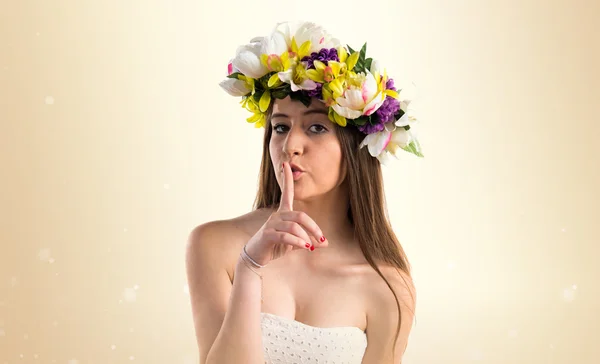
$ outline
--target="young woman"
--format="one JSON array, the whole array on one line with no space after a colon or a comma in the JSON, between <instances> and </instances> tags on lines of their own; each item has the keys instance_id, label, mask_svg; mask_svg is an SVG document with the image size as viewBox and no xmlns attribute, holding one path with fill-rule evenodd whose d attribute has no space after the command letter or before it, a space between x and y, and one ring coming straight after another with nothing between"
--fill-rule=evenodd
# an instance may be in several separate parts
<instances>
[{"instance_id":1,"label":"young woman","mask_svg":"<svg viewBox=\"0 0 600 364\"><path fill-rule=\"evenodd\" d=\"M421 156L418 143L411 133L406 101L399 101L399 93L378 62L365 58L365 47L358 52L342 47L320 27L311 23L290 24L280 23L269 37L256 38L248 45L240 47L229 68L229 77L220 85L231 94L243 97L245 107L255 114L247 120L265 128L259 190L252 212L231 219L207 222L192 229L187 246L186 263L196 334L201 364L326 363L399 364L406 349L414 315L416 294L406 256L387 219L381 165L401 149Z\"/></svg>"}]
</instances>

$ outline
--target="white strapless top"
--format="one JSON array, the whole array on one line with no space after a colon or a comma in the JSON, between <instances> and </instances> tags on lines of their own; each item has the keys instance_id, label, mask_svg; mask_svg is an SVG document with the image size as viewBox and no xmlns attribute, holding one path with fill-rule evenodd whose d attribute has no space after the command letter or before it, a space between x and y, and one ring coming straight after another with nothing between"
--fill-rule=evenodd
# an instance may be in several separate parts
<instances>
[{"instance_id":1,"label":"white strapless top","mask_svg":"<svg viewBox=\"0 0 600 364\"><path fill-rule=\"evenodd\" d=\"M267 313L261 313L262 340L265 364L303 364L307 363L330 364L360 364L367 345L366 334L359 327L348 327L320 328L304 324L298 321Z\"/></svg>"}]
</instances>

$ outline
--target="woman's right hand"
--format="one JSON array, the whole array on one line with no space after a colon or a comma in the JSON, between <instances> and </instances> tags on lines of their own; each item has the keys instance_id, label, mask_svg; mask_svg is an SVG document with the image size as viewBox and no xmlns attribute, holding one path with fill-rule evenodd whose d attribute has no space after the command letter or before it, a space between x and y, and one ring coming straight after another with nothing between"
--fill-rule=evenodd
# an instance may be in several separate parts
<instances>
[{"instance_id":1,"label":"woman's right hand","mask_svg":"<svg viewBox=\"0 0 600 364\"><path fill-rule=\"evenodd\" d=\"M282 257L288 252L292 250L303 249L312 251L316 248L315 244L311 241L311 236L317 243L318 248L328 246L327 241L317 223L305 213L301 211L293 211L294 189L293 173L288 163L283 163L283 183L281 200L278 210L272 214L265 223L247 243L246 248L248 255L260 265L265 265L272 260Z\"/></svg>"}]
</instances>

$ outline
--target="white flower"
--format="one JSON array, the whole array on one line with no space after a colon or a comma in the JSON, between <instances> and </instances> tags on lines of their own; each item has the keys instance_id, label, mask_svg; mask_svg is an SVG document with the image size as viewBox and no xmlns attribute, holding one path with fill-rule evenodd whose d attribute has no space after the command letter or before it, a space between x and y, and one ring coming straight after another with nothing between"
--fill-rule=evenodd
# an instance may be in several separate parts
<instances>
[{"instance_id":1,"label":"white flower","mask_svg":"<svg viewBox=\"0 0 600 364\"><path fill-rule=\"evenodd\" d=\"M407 130L403 127L409 125L416 119L407 112L405 112L402 117L393 123L389 123L385 124L385 130L367 135L360 144L360 148L367 146L371 156L376 157L382 164L386 164L391 159L391 155L397 158L399 152L413 143L411 147L416 149L417 155L420 155L419 144L415 134L411 130ZM408 105L409 101L406 101L402 106L404 111Z\"/></svg>"},{"instance_id":2,"label":"white flower","mask_svg":"<svg viewBox=\"0 0 600 364\"><path fill-rule=\"evenodd\" d=\"M271 33L271 35L266 37L262 40L261 51L262 54L273 55L273 54L279 56L283 53L289 50L289 44L285 34L276 30Z\"/></svg>"},{"instance_id":3,"label":"white flower","mask_svg":"<svg viewBox=\"0 0 600 364\"><path fill-rule=\"evenodd\" d=\"M367 146L371 156L376 157L384 164L389 161L390 154L397 158L397 154L400 149L406 147L414 140L410 130L408 131L401 127L395 127L390 124L386 124L386 128L381 131L367 135L361 143L360 148Z\"/></svg>"},{"instance_id":4,"label":"white flower","mask_svg":"<svg viewBox=\"0 0 600 364\"><path fill-rule=\"evenodd\" d=\"M384 129L381 131L369 134L364 138L360 145L360 149L367 145L370 155L376 157L386 148L391 139L392 133L389 124L386 124Z\"/></svg>"},{"instance_id":5,"label":"white flower","mask_svg":"<svg viewBox=\"0 0 600 364\"><path fill-rule=\"evenodd\" d=\"M323 27L311 22L283 22L277 24L272 34L279 33L286 42L288 51L290 48L291 50L292 38L294 38L298 47L308 40L311 41L310 53L314 52L318 52L323 48L338 48L340 45L339 39L333 38Z\"/></svg>"},{"instance_id":6,"label":"white flower","mask_svg":"<svg viewBox=\"0 0 600 364\"><path fill-rule=\"evenodd\" d=\"M246 82L244 81L232 78L227 78L218 84L229 94L233 96L239 97L240 96L244 96L251 92L251 91L248 87Z\"/></svg>"},{"instance_id":7,"label":"white flower","mask_svg":"<svg viewBox=\"0 0 600 364\"><path fill-rule=\"evenodd\" d=\"M410 101L411 100L404 100L400 101L400 109L405 112L404 113L402 117L393 123L397 126L400 127L411 125L417 120L415 116L414 115L414 110L410 108L409 109Z\"/></svg>"},{"instance_id":8,"label":"white flower","mask_svg":"<svg viewBox=\"0 0 600 364\"><path fill-rule=\"evenodd\" d=\"M295 64L287 70L278 73L279 79L283 82L290 84L291 89L294 93L299 90L313 90L317 88L317 83L309 79L306 74L306 70L303 68L302 64Z\"/></svg>"},{"instance_id":9,"label":"white flower","mask_svg":"<svg viewBox=\"0 0 600 364\"><path fill-rule=\"evenodd\" d=\"M393 131L391 133L391 137L388 144L387 144L386 148L391 154L396 155L399 150L406 147L414 140L411 130L407 130L402 127L398 127Z\"/></svg>"},{"instance_id":10,"label":"white flower","mask_svg":"<svg viewBox=\"0 0 600 364\"><path fill-rule=\"evenodd\" d=\"M294 35L297 45L300 46L306 41L311 41L311 45L310 52L319 52L323 48L337 48L340 44L338 40L329 34L320 26L311 22L304 22L299 26Z\"/></svg>"},{"instance_id":11,"label":"white flower","mask_svg":"<svg viewBox=\"0 0 600 364\"><path fill-rule=\"evenodd\" d=\"M264 41L259 42L254 42L238 47L235 57L231 63L237 69L246 76L257 79L268 73L268 69L263 65L260 59L261 51Z\"/></svg>"}]
</instances>

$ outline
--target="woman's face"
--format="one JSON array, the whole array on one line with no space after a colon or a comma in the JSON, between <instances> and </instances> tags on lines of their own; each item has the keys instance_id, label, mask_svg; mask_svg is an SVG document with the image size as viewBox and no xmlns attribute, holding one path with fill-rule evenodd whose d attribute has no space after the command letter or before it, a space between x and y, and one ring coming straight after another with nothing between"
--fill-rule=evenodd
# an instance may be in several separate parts
<instances>
[{"instance_id":1,"label":"woman's face","mask_svg":"<svg viewBox=\"0 0 600 364\"><path fill-rule=\"evenodd\" d=\"M272 132L269 148L270 154L279 185L283 186L282 163L287 162L297 165L303 172L294 177L294 200L305 200L328 193L340 185L343 179L341 164L342 153L341 146L332 122L328 118L328 107L314 98L308 108L298 101L292 100L289 96L284 99L275 99L270 125Z\"/></svg>"}]
</instances>

